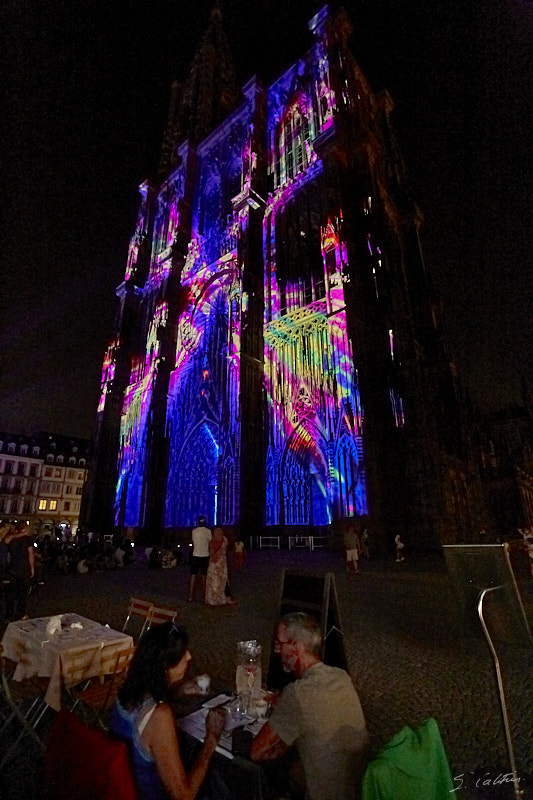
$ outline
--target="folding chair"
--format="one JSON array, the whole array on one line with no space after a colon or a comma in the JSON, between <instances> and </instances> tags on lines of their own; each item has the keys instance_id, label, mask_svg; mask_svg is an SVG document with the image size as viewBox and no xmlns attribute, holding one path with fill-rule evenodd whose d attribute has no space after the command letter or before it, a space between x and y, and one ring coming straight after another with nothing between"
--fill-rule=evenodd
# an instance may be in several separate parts
<instances>
[{"instance_id":1,"label":"folding chair","mask_svg":"<svg viewBox=\"0 0 533 800\"><path fill-rule=\"evenodd\" d=\"M57 715L52 726L43 759L42 784L42 796L43 800L89 800L137 800L137 792L126 744L109 736L101 730L87 726L72 713L62 710Z\"/></svg>"},{"instance_id":2,"label":"folding chair","mask_svg":"<svg viewBox=\"0 0 533 800\"><path fill-rule=\"evenodd\" d=\"M100 675L101 671L100 667L96 668L97 659L101 658L100 657L101 646L97 646L77 651L68 651L60 655L62 689L63 689L66 696L66 704L73 711L78 704L82 689L79 688L82 683L85 689L90 683L94 674Z\"/></svg>"},{"instance_id":3,"label":"folding chair","mask_svg":"<svg viewBox=\"0 0 533 800\"><path fill-rule=\"evenodd\" d=\"M141 628L136 640L139 640L145 631L148 625L148 619L152 605L151 601L136 597L131 597L127 615L122 630L125 633L132 618L137 618L142 620Z\"/></svg>"},{"instance_id":4,"label":"folding chair","mask_svg":"<svg viewBox=\"0 0 533 800\"><path fill-rule=\"evenodd\" d=\"M158 625L168 621L173 622L175 621L177 614L177 610L153 605L150 610L148 618L147 630L151 628L154 625Z\"/></svg>"},{"instance_id":5,"label":"folding chair","mask_svg":"<svg viewBox=\"0 0 533 800\"><path fill-rule=\"evenodd\" d=\"M125 678L136 649L133 647L126 650L111 653L107 658L103 658L100 675L93 678L77 695L78 707L84 719L88 723L93 720L104 730L108 730L107 719L108 714L114 705L119 690Z\"/></svg>"},{"instance_id":6,"label":"folding chair","mask_svg":"<svg viewBox=\"0 0 533 800\"><path fill-rule=\"evenodd\" d=\"M11 758L15 756L18 744L25 737L31 738L43 750L44 744L41 738L36 732L36 728L42 718L47 707L44 701L44 684L38 681L11 682L6 659L2 656L2 648L0 644L1 675L0 696L2 718L0 733L9 730L9 743L2 756L0 763L0 770Z\"/></svg>"}]
</instances>

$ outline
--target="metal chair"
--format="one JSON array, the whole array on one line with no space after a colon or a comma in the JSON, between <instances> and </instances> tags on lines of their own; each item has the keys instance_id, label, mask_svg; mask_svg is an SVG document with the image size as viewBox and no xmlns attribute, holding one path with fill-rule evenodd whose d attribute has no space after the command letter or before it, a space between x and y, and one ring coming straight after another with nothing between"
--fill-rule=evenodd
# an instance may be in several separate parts
<instances>
[{"instance_id":1,"label":"metal chair","mask_svg":"<svg viewBox=\"0 0 533 800\"><path fill-rule=\"evenodd\" d=\"M18 683L11 680L8 663L4 656L0 644L0 654L1 668L0 697L2 720L0 731L2 733L12 726L14 730L10 732L9 743L0 762L0 770L15 755L19 742L25 737L32 739L40 748L44 750L44 742L35 730L41 720L47 708L44 699L43 685L38 681L30 680Z\"/></svg>"},{"instance_id":2,"label":"metal chair","mask_svg":"<svg viewBox=\"0 0 533 800\"><path fill-rule=\"evenodd\" d=\"M122 632L126 632L133 617L142 620L140 631L136 639L139 640L148 626L149 615L153 605L151 601L141 598L135 597L131 597L127 615L124 624L122 628Z\"/></svg>"},{"instance_id":3,"label":"metal chair","mask_svg":"<svg viewBox=\"0 0 533 800\"><path fill-rule=\"evenodd\" d=\"M68 651L60 656L61 666L61 674L60 678L62 683L63 699L72 712L80 701L80 695L82 690L89 686L93 676L101 674L101 668L96 668L97 660L100 656L101 648L99 644L97 646L77 651Z\"/></svg>"}]
</instances>

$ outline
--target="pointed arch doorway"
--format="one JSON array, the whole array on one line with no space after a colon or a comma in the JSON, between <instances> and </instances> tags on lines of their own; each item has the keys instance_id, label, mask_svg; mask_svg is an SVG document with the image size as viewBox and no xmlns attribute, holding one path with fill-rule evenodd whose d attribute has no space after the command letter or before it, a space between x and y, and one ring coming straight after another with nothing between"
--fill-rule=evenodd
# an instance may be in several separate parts
<instances>
[{"instance_id":1,"label":"pointed arch doorway","mask_svg":"<svg viewBox=\"0 0 533 800\"><path fill-rule=\"evenodd\" d=\"M280 508L280 522L285 525L302 525L315 527L327 525L331 522L331 506L329 494L329 486L327 460L325 452L325 444L319 436L313 436L314 430L310 430L311 426L305 427L299 426L294 432L290 439L281 464Z\"/></svg>"},{"instance_id":2,"label":"pointed arch doorway","mask_svg":"<svg viewBox=\"0 0 533 800\"><path fill-rule=\"evenodd\" d=\"M218 427L209 420L204 419L194 430L182 449L177 467L178 474L173 495L170 500L174 512L172 515L177 526L192 527L197 524L199 516L205 516L210 526L217 522L217 473L219 456Z\"/></svg>"}]
</instances>

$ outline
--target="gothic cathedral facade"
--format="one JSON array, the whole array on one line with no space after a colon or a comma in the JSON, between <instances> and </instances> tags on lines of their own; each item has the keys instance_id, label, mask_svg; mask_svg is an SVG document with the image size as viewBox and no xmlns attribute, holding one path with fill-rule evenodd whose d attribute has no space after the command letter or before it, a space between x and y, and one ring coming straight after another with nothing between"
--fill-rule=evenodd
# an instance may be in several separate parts
<instances>
[{"instance_id":1,"label":"gothic cathedral facade","mask_svg":"<svg viewBox=\"0 0 533 800\"><path fill-rule=\"evenodd\" d=\"M375 96L348 48L349 20L324 8L308 24L315 40L311 49L268 88L253 78L237 93L218 11L214 12L186 83L174 86L158 182L141 184L138 217L118 298L115 331L104 360L87 523L100 532L115 526L131 528L156 542L166 533L178 536L204 514L210 523L251 535L266 529L280 533L330 530L344 520L365 516L378 550L386 550L397 532L421 548L456 539L459 511L467 524L468 486L458 488L455 474L465 466L462 423L453 368L447 358L436 299L426 272L419 242L420 213L411 199L391 120L393 105L388 93Z\"/></svg>"}]
</instances>

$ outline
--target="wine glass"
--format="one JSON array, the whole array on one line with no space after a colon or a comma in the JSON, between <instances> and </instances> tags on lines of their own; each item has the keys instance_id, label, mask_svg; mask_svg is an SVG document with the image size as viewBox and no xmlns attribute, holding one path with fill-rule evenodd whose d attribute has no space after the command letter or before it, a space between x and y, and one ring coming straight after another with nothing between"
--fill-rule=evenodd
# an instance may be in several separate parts
<instances>
[{"instance_id":1,"label":"wine glass","mask_svg":"<svg viewBox=\"0 0 533 800\"><path fill-rule=\"evenodd\" d=\"M234 723L241 723L245 718L249 708L250 700L249 693L235 693L229 706L230 716Z\"/></svg>"}]
</instances>

